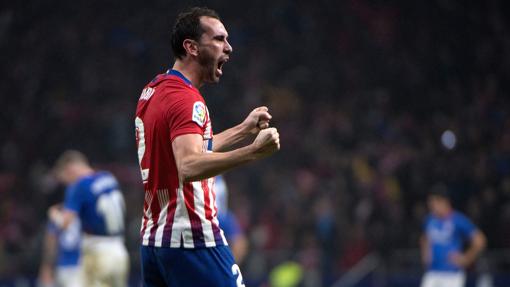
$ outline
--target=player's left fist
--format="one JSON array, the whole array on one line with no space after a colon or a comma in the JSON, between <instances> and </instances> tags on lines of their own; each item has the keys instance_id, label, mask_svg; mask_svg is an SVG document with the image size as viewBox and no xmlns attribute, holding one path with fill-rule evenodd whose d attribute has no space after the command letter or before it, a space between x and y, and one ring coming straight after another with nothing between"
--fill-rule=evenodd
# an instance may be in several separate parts
<instances>
[{"instance_id":1,"label":"player's left fist","mask_svg":"<svg viewBox=\"0 0 510 287\"><path fill-rule=\"evenodd\" d=\"M242 123L245 130L252 134L257 134L261 130L265 129L269 127L269 122L273 116L270 115L266 106L262 106L257 108L250 112L250 113L247 117Z\"/></svg>"}]
</instances>

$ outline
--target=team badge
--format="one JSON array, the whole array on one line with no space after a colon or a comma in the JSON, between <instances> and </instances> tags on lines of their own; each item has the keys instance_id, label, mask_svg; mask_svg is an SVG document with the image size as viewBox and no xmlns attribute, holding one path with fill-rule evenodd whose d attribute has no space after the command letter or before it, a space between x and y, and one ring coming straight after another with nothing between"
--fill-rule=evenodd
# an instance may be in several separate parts
<instances>
[{"instance_id":1,"label":"team badge","mask_svg":"<svg viewBox=\"0 0 510 287\"><path fill-rule=\"evenodd\" d=\"M199 126L203 127L206 121L206 108L203 102L198 101L194 103L193 108L192 120L198 124Z\"/></svg>"}]
</instances>

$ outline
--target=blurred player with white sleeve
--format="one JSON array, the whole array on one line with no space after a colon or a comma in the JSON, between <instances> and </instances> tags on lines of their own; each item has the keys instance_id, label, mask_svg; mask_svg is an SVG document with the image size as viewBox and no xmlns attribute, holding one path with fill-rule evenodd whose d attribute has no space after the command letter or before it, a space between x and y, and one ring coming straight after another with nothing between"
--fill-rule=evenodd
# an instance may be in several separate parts
<instances>
[{"instance_id":1,"label":"blurred player with white sleeve","mask_svg":"<svg viewBox=\"0 0 510 287\"><path fill-rule=\"evenodd\" d=\"M80 287L84 286L82 282L82 276L79 262L80 258L81 228L79 219L73 221L67 229L63 230L57 227L54 223L50 222L47 225L43 245L43 254L38 279L38 287Z\"/></svg>"},{"instance_id":2,"label":"blurred player with white sleeve","mask_svg":"<svg viewBox=\"0 0 510 287\"><path fill-rule=\"evenodd\" d=\"M81 220L83 235L81 251L82 251L82 261L84 286L91 287L100 286L123 287L127 286L129 263L128 254L124 244L124 225L125 207L124 198L119 188L118 182L111 173L104 171L96 171L91 168L86 157L80 152L71 150L63 153L55 163L55 172L59 180L67 185L63 209L59 209L57 205L49 209L49 217L59 228L66 229L77 219Z\"/></svg>"},{"instance_id":3,"label":"blurred player with white sleeve","mask_svg":"<svg viewBox=\"0 0 510 287\"><path fill-rule=\"evenodd\" d=\"M227 241L238 264L242 263L248 250L248 241L240 225L236 216L228 207L228 188L226 183L224 177L220 175L215 177L214 182L214 191L216 194L216 200L218 211L218 220L221 228L224 232Z\"/></svg>"}]
</instances>

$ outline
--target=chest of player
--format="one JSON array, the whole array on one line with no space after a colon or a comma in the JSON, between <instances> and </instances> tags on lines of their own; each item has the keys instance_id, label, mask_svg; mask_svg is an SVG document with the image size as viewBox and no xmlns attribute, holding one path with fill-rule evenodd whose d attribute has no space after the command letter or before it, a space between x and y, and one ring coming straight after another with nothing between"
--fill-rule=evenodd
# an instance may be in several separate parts
<instances>
[{"instance_id":1,"label":"chest of player","mask_svg":"<svg viewBox=\"0 0 510 287\"><path fill-rule=\"evenodd\" d=\"M442 221L436 220L432 220L434 221L429 222L427 226L427 235L429 239L432 243L439 244L447 244L455 240L456 236L456 230L454 222L451 220Z\"/></svg>"}]
</instances>

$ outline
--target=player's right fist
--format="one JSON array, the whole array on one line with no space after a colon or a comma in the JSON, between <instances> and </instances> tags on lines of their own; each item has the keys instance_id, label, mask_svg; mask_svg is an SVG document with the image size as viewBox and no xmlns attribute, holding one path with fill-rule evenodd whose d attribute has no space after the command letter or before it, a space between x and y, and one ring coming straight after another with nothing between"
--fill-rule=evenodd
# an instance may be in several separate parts
<instances>
[{"instance_id":1,"label":"player's right fist","mask_svg":"<svg viewBox=\"0 0 510 287\"><path fill-rule=\"evenodd\" d=\"M261 158L272 154L280 149L280 143L279 134L276 128L272 127L274 128L269 128L261 130L258 134L253 143L255 149L255 153Z\"/></svg>"}]
</instances>

